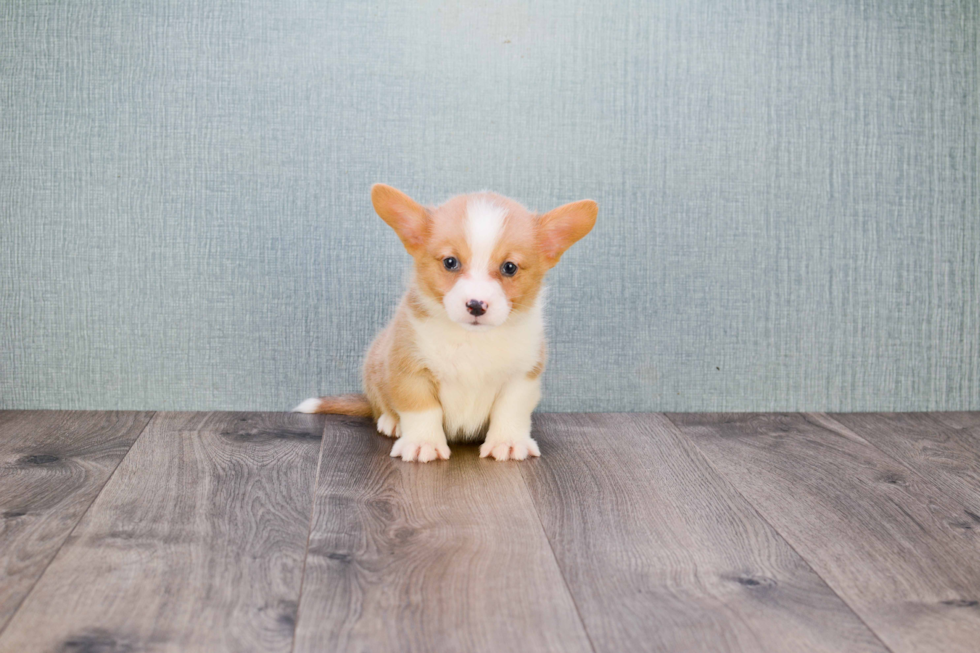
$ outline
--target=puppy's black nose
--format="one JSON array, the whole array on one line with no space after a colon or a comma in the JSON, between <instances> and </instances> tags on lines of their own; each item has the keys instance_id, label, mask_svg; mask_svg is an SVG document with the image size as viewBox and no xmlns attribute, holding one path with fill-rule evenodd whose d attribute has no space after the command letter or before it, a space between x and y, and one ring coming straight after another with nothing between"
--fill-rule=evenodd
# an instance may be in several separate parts
<instances>
[{"instance_id":1,"label":"puppy's black nose","mask_svg":"<svg viewBox=\"0 0 980 653\"><path fill-rule=\"evenodd\" d=\"M468 311L471 315L479 317L485 313L488 305L484 302L475 299L467 302L466 306Z\"/></svg>"}]
</instances>

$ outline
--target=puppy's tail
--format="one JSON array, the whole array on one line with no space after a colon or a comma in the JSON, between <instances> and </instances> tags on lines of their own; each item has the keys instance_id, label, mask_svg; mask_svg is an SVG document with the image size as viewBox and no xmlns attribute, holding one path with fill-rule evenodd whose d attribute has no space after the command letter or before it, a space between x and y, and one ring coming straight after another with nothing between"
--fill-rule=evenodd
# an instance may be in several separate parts
<instances>
[{"instance_id":1,"label":"puppy's tail","mask_svg":"<svg viewBox=\"0 0 980 653\"><path fill-rule=\"evenodd\" d=\"M337 414L360 417L372 417L373 413L371 405L364 394L348 394L339 396L312 398L306 400L293 409L293 412Z\"/></svg>"}]
</instances>

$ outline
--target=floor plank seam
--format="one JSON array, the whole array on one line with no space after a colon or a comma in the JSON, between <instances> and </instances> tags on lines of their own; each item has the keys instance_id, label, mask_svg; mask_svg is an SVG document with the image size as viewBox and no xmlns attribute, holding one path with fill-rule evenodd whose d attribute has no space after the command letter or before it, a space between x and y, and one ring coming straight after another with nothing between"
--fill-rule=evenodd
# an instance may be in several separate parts
<instances>
[{"instance_id":1,"label":"floor plank seam","mask_svg":"<svg viewBox=\"0 0 980 653\"><path fill-rule=\"evenodd\" d=\"M853 607L813 566L810 562L792 543L785 534L775 527L771 522L748 497L744 495L734 482L726 475L720 471L698 445L695 439L686 434L683 428L672 420L668 414L662 414L673 427L675 431L691 444L710 469L727 483L735 494L742 498L755 514L777 534L785 543L807 566L842 602L881 644L886 651L895 652Z\"/></svg>"},{"instance_id":2,"label":"floor plank seam","mask_svg":"<svg viewBox=\"0 0 980 653\"><path fill-rule=\"evenodd\" d=\"M536 504L530 491L524 474L522 465L520 469L520 476L529 500L542 533L549 546L549 550L552 554L552 558L575 610L590 647L593 653L598 653L594 644L590 633L583 617L579 606L565 576L565 574L559 562L552 543L544 527Z\"/></svg>"},{"instance_id":3,"label":"floor plank seam","mask_svg":"<svg viewBox=\"0 0 980 653\"><path fill-rule=\"evenodd\" d=\"M327 435L328 423L325 419L321 433L321 443L319 448L317 464L312 486L312 495L310 515L306 545L304 552L300 584L297 599L297 604L290 653L294 653L296 646L296 635L299 629L303 592L306 574L306 568L316 508L317 490L319 486L319 476L323 458L324 445Z\"/></svg>"},{"instance_id":4,"label":"floor plank seam","mask_svg":"<svg viewBox=\"0 0 980 653\"><path fill-rule=\"evenodd\" d=\"M866 438L856 431L837 420L829 413L809 413L800 413L805 421L824 430L830 430L827 425L822 424L818 421L811 421L807 418L812 414L817 414L828 420L838 427L857 435L868 447L873 449L898 466L902 467L921 482L937 490L941 495L954 504L959 505L963 503L924 473L920 471L901 458L895 456ZM952 428L933 418L927 413L922 413L940 428Z\"/></svg>"},{"instance_id":5,"label":"floor plank seam","mask_svg":"<svg viewBox=\"0 0 980 653\"><path fill-rule=\"evenodd\" d=\"M124 455L120 457L105 481L68 532L58 549L35 579L30 588L25 594L15 609L11 612L10 617L0 630L0 641L9 627L15 620L20 610L63 549L64 545L70 538L91 508L96 502L122 463L132 450L136 443L144 434L157 415L158 411L149 411L150 417L137 436L130 444Z\"/></svg>"}]
</instances>

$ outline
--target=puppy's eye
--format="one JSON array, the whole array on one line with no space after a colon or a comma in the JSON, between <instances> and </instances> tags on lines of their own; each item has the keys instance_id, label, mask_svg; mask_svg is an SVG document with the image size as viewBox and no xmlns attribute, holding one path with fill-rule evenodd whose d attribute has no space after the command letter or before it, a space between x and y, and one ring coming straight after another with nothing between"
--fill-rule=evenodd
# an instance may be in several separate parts
<instances>
[{"instance_id":1,"label":"puppy's eye","mask_svg":"<svg viewBox=\"0 0 980 653\"><path fill-rule=\"evenodd\" d=\"M500 271L503 276L508 277L512 277L516 274L518 270L518 266L513 262L507 261L501 265Z\"/></svg>"},{"instance_id":2,"label":"puppy's eye","mask_svg":"<svg viewBox=\"0 0 980 653\"><path fill-rule=\"evenodd\" d=\"M460 264L458 260L454 257L447 257L443 259L443 264L446 270L451 271L456 271L460 269Z\"/></svg>"}]
</instances>

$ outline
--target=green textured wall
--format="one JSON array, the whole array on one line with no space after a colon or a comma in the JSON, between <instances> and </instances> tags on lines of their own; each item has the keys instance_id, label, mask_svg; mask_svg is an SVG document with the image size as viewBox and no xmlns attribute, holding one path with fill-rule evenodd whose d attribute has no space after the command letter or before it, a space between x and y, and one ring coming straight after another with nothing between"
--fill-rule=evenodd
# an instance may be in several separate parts
<instances>
[{"instance_id":1,"label":"green textured wall","mask_svg":"<svg viewBox=\"0 0 980 653\"><path fill-rule=\"evenodd\" d=\"M429 203L468 190L492 188L539 210L588 196L600 202L599 226L555 269L550 294L552 353L543 410L980 409L980 6L973 0L775 1L366 3L261 1L116 3L96 2L0 2L0 408L283 409L312 394L357 388L360 355L395 303L408 261L396 238L370 210L369 184L384 180Z\"/></svg>"}]
</instances>

